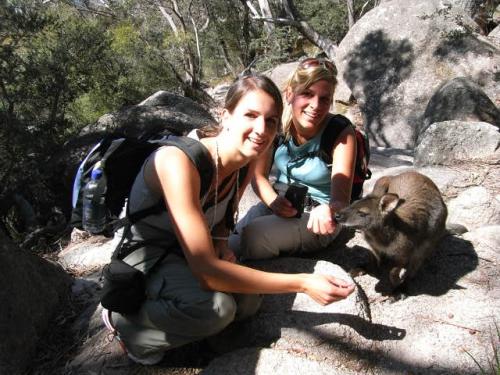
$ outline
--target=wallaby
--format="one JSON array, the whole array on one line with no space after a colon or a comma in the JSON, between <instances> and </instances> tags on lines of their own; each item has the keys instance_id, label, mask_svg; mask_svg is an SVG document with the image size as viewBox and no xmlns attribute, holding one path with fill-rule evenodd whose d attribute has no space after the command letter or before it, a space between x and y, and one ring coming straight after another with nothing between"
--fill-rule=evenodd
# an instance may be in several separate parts
<instances>
[{"instance_id":1,"label":"wallaby","mask_svg":"<svg viewBox=\"0 0 500 375\"><path fill-rule=\"evenodd\" d=\"M424 262L437 247L441 239L446 233L447 208L438 189L431 179L417 172L411 171L397 175L382 177L377 181L371 194L362 199L355 202L335 215L336 221L344 226L361 230L364 234L379 265L381 256L389 259L392 265L389 274L389 279L394 289L413 277Z\"/></svg>"}]
</instances>

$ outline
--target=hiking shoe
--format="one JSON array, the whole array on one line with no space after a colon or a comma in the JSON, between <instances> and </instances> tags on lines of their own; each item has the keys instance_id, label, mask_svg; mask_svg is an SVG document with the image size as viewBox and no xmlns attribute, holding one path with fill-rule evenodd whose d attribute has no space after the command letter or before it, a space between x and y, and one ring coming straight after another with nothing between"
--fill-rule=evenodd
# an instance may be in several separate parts
<instances>
[{"instance_id":1,"label":"hiking shoe","mask_svg":"<svg viewBox=\"0 0 500 375\"><path fill-rule=\"evenodd\" d=\"M155 353L141 357L136 356L130 353L121 339L117 331L112 322L111 316L111 312L103 307L102 314L102 319L104 323L109 332L108 338L110 342L116 339L120 346L124 354L126 354L130 359L136 363L144 365L153 365L157 364L162 361L165 353L161 352Z\"/></svg>"},{"instance_id":2,"label":"hiking shoe","mask_svg":"<svg viewBox=\"0 0 500 375\"><path fill-rule=\"evenodd\" d=\"M111 342L116 339L116 340L119 344L124 354L128 354L128 352L116 329L113 325L111 315L111 311L108 310L104 308L102 310L102 314L101 314L103 322L105 326L108 330L109 332L108 336L108 340Z\"/></svg>"}]
</instances>

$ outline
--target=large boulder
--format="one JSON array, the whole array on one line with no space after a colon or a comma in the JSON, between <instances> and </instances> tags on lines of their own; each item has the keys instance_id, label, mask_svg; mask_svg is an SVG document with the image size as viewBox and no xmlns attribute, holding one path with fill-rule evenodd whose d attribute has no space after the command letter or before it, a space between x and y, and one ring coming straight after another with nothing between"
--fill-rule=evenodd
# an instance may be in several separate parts
<instances>
[{"instance_id":1,"label":"large boulder","mask_svg":"<svg viewBox=\"0 0 500 375\"><path fill-rule=\"evenodd\" d=\"M443 165L451 165L461 161L477 159L489 159L500 160L500 135L499 128L493 125L483 122L466 122L453 120L451 121L445 121L432 124L421 136L420 142L415 149L415 164L419 166L440 164Z\"/></svg>"},{"instance_id":2,"label":"large boulder","mask_svg":"<svg viewBox=\"0 0 500 375\"><path fill-rule=\"evenodd\" d=\"M305 374L326 375L353 375L359 373L355 371L350 371L344 368L337 368L330 363L308 358L307 354L293 353L278 349L250 348L246 348L229 353L218 358L211 362L208 367L203 370L202 375L227 375L242 374L263 375L276 374L299 375Z\"/></svg>"},{"instance_id":3,"label":"large boulder","mask_svg":"<svg viewBox=\"0 0 500 375\"><path fill-rule=\"evenodd\" d=\"M285 88L285 84L287 80L291 74L296 68L298 66L298 62L291 62L289 63L281 64L272 69L263 73L268 76L269 76L278 87L281 91Z\"/></svg>"},{"instance_id":4,"label":"large boulder","mask_svg":"<svg viewBox=\"0 0 500 375\"><path fill-rule=\"evenodd\" d=\"M50 325L56 314L61 312L64 305L64 300L69 296L71 279L67 273L58 266L37 256L22 250L15 245L0 230L0 282L1 287L0 294L0 374L24 374L33 358L40 339L48 332Z\"/></svg>"},{"instance_id":5,"label":"large boulder","mask_svg":"<svg viewBox=\"0 0 500 375\"><path fill-rule=\"evenodd\" d=\"M336 100L348 101L351 93L359 103L365 119L365 125L373 145L413 149L419 133L424 124L423 119L429 100L443 83L457 77L466 77L480 86L493 102L499 99L500 91L498 79L500 63L499 45L490 39L480 35L477 26L462 9L452 7L442 0L412 1L393 0L384 2L363 16L350 30L339 46L336 61L339 71L339 77L343 79L335 95Z\"/></svg>"},{"instance_id":6,"label":"large boulder","mask_svg":"<svg viewBox=\"0 0 500 375\"><path fill-rule=\"evenodd\" d=\"M451 120L472 121L478 121L490 123L500 127L500 111L483 91L480 86L466 78L462 77L458 77L451 80L442 85L431 98L424 113L424 120L420 135L433 123Z\"/></svg>"},{"instance_id":7,"label":"large boulder","mask_svg":"<svg viewBox=\"0 0 500 375\"><path fill-rule=\"evenodd\" d=\"M448 222L456 224L461 224L470 229L493 225L500 225L500 195L496 195L483 186L474 186L463 191L455 198L448 202Z\"/></svg>"},{"instance_id":8,"label":"large boulder","mask_svg":"<svg viewBox=\"0 0 500 375\"><path fill-rule=\"evenodd\" d=\"M167 129L174 132L184 134L195 128L214 123L214 120L210 113L197 103L190 99L176 94L164 91L159 91L138 104L113 113L103 115L95 124L90 125L83 129L82 133L85 134L104 131L109 132L117 131L130 136L141 137L146 137L151 134L161 133L161 131Z\"/></svg>"}]
</instances>

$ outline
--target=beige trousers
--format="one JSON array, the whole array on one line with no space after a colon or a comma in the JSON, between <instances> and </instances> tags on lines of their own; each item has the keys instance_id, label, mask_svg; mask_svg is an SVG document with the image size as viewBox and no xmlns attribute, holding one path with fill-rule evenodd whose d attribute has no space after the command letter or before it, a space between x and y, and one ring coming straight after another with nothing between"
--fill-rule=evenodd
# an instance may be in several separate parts
<instances>
[{"instance_id":1,"label":"beige trousers","mask_svg":"<svg viewBox=\"0 0 500 375\"><path fill-rule=\"evenodd\" d=\"M141 308L137 313L124 315L113 312L112 319L121 339L129 351L137 357L141 357L187 344L218 333L233 321L243 319L256 313L260 305L262 297L258 295L241 295L210 291L201 288L198 281L192 273L185 259L174 254L169 254L158 268L152 271L147 280L147 292L148 298Z\"/></svg>"},{"instance_id":2,"label":"beige trousers","mask_svg":"<svg viewBox=\"0 0 500 375\"><path fill-rule=\"evenodd\" d=\"M329 246L337 236L340 230L340 226L337 226L337 230L332 234L328 235L318 235L311 232L307 229L307 224L309 217L308 213L302 214L301 218L284 218L274 215L268 207L261 202L251 208L242 220L237 224L236 229L237 234L231 235L229 241L230 248L243 260L256 259L266 259L276 257L280 255L289 255L297 253L307 253L321 250Z\"/></svg>"}]
</instances>

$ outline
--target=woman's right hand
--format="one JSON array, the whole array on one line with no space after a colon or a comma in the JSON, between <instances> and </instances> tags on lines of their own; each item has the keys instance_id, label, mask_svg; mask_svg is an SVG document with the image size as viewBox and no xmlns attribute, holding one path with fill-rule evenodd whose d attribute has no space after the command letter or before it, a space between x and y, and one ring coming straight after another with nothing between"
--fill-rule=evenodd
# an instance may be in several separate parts
<instances>
[{"instance_id":1,"label":"woman's right hand","mask_svg":"<svg viewBox=\"0 0 500 375\"><path fill-rule=\"evenodd\" d=\"M355 285L340 279L336 278L330 275L316 274L306 274L306 281L304 287L304 292L310 297L318 303L322 305L326 305L344 299L354 291Z\"/></svg>"},{"instance_id":2,"label":"woman's right hand","mask_svg":"<svg viewBox=\"0 0 500 375\"><path fill-rule=\"evenodd\" d=\"M275 199L269 204L269 208L273 211L274 214L278 216L287 218L295 216L297 214L297 210L292 206L291 202L286 199L286 198L279 195L277 195Z\"/></svg>"}]
</instances>

